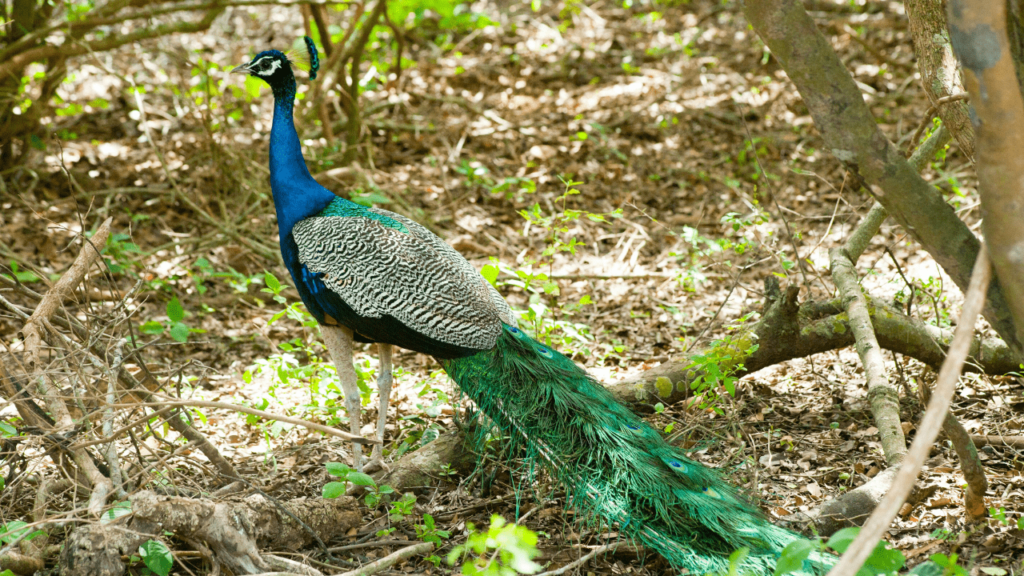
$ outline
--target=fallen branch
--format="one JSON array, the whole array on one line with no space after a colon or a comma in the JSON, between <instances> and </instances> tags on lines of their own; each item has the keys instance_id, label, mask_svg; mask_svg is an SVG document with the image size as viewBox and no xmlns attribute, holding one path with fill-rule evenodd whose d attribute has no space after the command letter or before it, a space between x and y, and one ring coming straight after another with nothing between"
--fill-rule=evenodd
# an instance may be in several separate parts
<instances>
[{"instance_id":1,"label":"fallen branch","mask_svg":"<svg viewBox=\"0 0 1024 576\"><path fill-rule=\"evenodd\" d=\"M942 426L964 363L968 354L976 321L984 306L985 296L991 277L991 270L985 248L982 246L966 293L959 324L947 357L940 371L933 395L918 429L917 434L896 475L893 485L834 568L829 572L829 576L854 576L870 555L913 489L917 477Z\"/></svg>"},{"instance_id":2,"label":"fallen branch","mask_svg":"<svg viewBox=\"0 0 1024 576\"><path fill-rule=\"evenodd\" d=\"M9 570L15 574L20 575L30 575L43 570L45 567L45 563L42 559L14 552L10 552L0 556L0 571L4 571Z\"/></svg>"},{"instance_id":3,"label":"fallen branch","mask_svg":"<svg viewBox=\"0 0 1024 576\"><path fill-rule=\"evenodd\" d=\"M971 435L970 438L975 445L1006 446L1020 449L1024 449L1024 436L981 435Z\"/></svg>"},{"instance_id":4,"label":"fallen branch","mask_svg":"<svg viewBox=\"0 0 1024 576\"><path fill-rule=\"evenodd\" d=\"M760 320L754 325L732 337L732 359L722 365L722 369L733 370L738 363L744 365L733 374L741 377L787 361L847 347L855 344L849 321L838 300L797 302L798 288L792 285L783 292L774 276L765 279L765 299ZM885 302L869 297L868 311L879 343L883 348L918 360L936 369L942 365L954 333L905 315ZM615 398L639 411L650 411L655 403L674 404L690 397L690 382L703 374L692 367L694 355L708 354L708 349L690 351L686 357L666 363L608 386ZM969 371L990 374L1006 374L1018 371L1020 365L1014 353L1001 339L979 337L971 341ZM756 342L759 347L745 358L740 352Z\"/></svg>"},{"instance_id":5,"label":"fallen branch","mask_svg":"<svg viewBox=\"0 0 1024 576\"><path fill-rule=\"evenodd\" d=\"M403 548L397 551L358 569L337 575L338 576L368 576L384 570L404 560L417 556L429 553L433 551L435 544L426 542Z\"/></svg>"},{"instance_id":6,"label":"fallen branch","mask_svg":"<svg viewBox=\"0 0 1024 576\"><path fill-rule=\"evenodd\" d=\"M393 487L397 493L419 490L432 486L441 477L447 466L464 473L471 471L477 457L464 446L464 435L456 431L442 434L436 439L420 449L408 453L390 465L390 471L381 475L378 479L378 485L388 485ZM443 514L435 514L439 520Z\"/></svg>"},{"instance_id":7,"label":"fallen branch","mask_svg":"<svg viewBox=\"0 0 1024 576\"><path fill-rule=\"evenodd\" d=\"M868 389L868 399L878 432L886 462L890 466L900 461L906 452L906 441L901 425L898 393L889 381L881 351L868 310L868 302L861 287L847 247L832 248L829 253L832 277L841 295L844 306L848 313L849 323L855 339L855 346L862 364ZM865 219L869 225L873 221Z\"/></svg>"}]
</instances>

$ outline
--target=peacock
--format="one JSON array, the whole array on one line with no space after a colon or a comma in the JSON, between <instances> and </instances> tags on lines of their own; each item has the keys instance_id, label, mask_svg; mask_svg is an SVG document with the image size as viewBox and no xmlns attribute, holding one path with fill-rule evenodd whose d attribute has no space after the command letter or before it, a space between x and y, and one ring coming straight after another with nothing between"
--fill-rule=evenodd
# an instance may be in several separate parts
<instances>
[{"instance_id":1,"label":"peacock","mask_svg":"<svg viewBox=\"0 0 1024 576\"><path fill-rule=\"evenodd\" d=\"M771 574L783 548L802 537L770 523L755 505L711 470L689 459L568 358L518 329L509 305L464 257L423 226L406 217L376 207L368 208L336 196L313 180L305 163L292 114L297 85L288 54L268 49L234 70L269 83L275 102L270 141L270 182L276 211L282 257L308 311L317 321L344 388L352 432L360 431L360 402L352 360L353 341L378 344L380 353L378 439L382 439L391 384L393 345L433 356L464 393L535 462L543 466L565 489L569 504L591 520L616 524L621 533L638 540L667 559L675 568L698 574L728 570L730 554L743 547L750 551L739 568L759 574ZM805 573L821 573L833 563L833 557L814 551L803 564ZM305 38L311 79L315 79L320 60L312 39ZM355 467L362 466L360 446L354 445ZM378 444L369 462L381 458Z\"/></svg>"}]
</instances>

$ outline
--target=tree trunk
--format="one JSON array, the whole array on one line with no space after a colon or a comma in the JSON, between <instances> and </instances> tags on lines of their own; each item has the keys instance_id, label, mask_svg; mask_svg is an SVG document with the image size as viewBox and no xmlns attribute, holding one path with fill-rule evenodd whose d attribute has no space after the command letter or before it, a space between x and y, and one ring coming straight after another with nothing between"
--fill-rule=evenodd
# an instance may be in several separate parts
<instances>
[{"instance_id":1,"label":"tree trunk","mask_svg":"<svg viewBox=\"0 0 1024 576\"><path fill-rule=\"evenodd\" d=\"M980 249L980 241L958 217L936 189L924 180L880 130L858 87L828 41L822 34L797 0L749 0L745 5L746 17L797 87L828 147L850 172L853 182L869 191L897 222L930 254L962 291L966 291L973 266ZM1007 302L997 283L992 282L988 294L985 317L1002 338L1019 354L1022 348Z\"/></svg>"},{"instance_id":2,"label":"tree trunk","mask_svg":"<svg viewBox=\"0 0 1024 576\"><path fill-rule=\"evenodd\" d=\"M942 0L906 0L905 5L923 87L932 105L937 106L938 115L956 140L962 152L973 162L974 158L975 136L970 122L968 104L961 100L937 104L940 98L965 93L960 76L958 64L954 56L946 28L946 19Z\"/></svg>"}]
</instances>

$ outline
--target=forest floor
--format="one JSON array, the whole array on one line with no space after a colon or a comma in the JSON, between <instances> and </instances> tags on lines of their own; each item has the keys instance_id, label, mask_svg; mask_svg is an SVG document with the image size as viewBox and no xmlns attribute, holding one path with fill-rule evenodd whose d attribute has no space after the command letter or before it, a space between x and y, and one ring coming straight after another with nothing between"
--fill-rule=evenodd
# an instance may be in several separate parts
<instances>
[{"instance_id":1,"label":"forest floor","mask_svg":"<svg viewBox=\"0 0 1024 576\"><path fill-rule=\"evenodd\" d=\"M873 201L846 184L841 166L823 146L798 94L749 28L737 3L696 0L671 7L597 2L562 14L554 4L533 12L528 3L473 5L497 24L436 40L428 27L410 35L401 78L374 79L363 96L369 161L324 183L340 194L408 215L437 232L478 267L500 262L499 289L523 315L520 321L607 383L627 378L727 334L760 308L764 278L773 274L802 287L802 300L832 297L827 250L843 241ZM304 33L297 7L231 8L206 35L172 37L91 59L85 57L61 94L79 113L55 119L62 141L45 142L25 171L6 174L0 216L0 257L38 292L75 257L75 236L111 216L118 235L108 254L112 277L95 276L72 309L83 318L104 318L132 290L130 323L144 343L143 359L175 395L240 404L347 428L339 387L322 348L289 287L275 295L269 274L288 285L287 274L275 257L277 232L266 169L272 98L267 90L254 100L229 70L259 50L286 45ZM807 510L866 482L884 467L857 353L846 348L747 375L715 408L659 407L649 422L759 497L771 519ZM888 538L914 565L935 553L959 552L963 567L1021 572L1024 531L1018 528L1024 500L1024 452L1006 445L982 448L994 517L977 527L964 524L962 475L949 442L939 442L919 483L935 492L899 517ZM327 545L380 542L336 555L355 566L393 551L393 540L417 540L413 525L429 513L451 534L443 550L464 541L468 523L485 526L494 512L511 519L539 506L523 523L540 534L541 564L563 565L616 535L575 526L563 512L564 498L545 478L530 491L518 491L505 473L489 484L458 475L437 479L390 535L340 534ZM833 3L824 0L812 14L858 81L885 134L909 155L927 118L901 2ZM348 444L315 432L220 409L196 409L197 425L250 482L277 499L318 496L329 477L324 464L351 458ZM878 298L905 300L915 284L913 314L941 326L955 325L962 294L898 226L887 223L860 262L864 287ZM388 462L453 428L458 395L433 358L400 349L385 451ZM964 376L953 411L971 434L1021 434L1024 386L1013 377ZM165 455L159 482L207 493L221 484L197 451L168 452L180 439L159 427L140 440L152 454ZM923 170L974 230L980 221L973 168L953 144ZM885 352L910 434L923 409L915 389L936 376L920 363ZM334 170L342 155L299 102L299 124L311 170ZM624 549L592 560L580 573L651 574L668 572L662 561ZM32 486L14 480L0 494L0 524L30 516ZM364 423L375 421L376 348L356 350L365 393ZM54 472L38 446L26 442L17 450L33 464L18 477ZM17 354L21 319L0 311L0 331L8 351ZM391 573L444 573L448 568L414 558ZM181 574L205 572L202 559L180 553ZM383 506L362 509L367 523L388 516ZM54 514L76 506L69 495L50 504ZM29 305L16 290L3 289L4 298ZM17 414L8 403L0 406L4 420ZM146 89L137 99L129 91L130 81ZM581 247L545 255L574 241Z\"/></svg>"}]
</instances>

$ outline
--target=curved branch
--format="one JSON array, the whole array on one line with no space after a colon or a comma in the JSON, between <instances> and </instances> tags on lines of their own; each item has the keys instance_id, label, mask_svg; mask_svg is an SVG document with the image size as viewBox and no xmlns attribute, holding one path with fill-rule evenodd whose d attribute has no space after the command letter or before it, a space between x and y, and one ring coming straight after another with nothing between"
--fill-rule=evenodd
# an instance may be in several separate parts
<instances>
[{"instance_id":1,"label":"curved branch","mask_svg":"<svg viewBox=\"0 0 1024 576\"><path fill-rule=\"evenodd\" d=\"M59 57L68 58L94 52L108 51L126 44L169 34L199 32L208 29L215 18L223 12L226 8L214 0L201 20L197 22L181 22L173 24L165 24L139 30L125 35L109 37L89 42L79 42L57 46L46 45L30 49L12 56L0 65L0 77L17 77L24 68L33 62Z\"/></svg>"}]
</instances>

